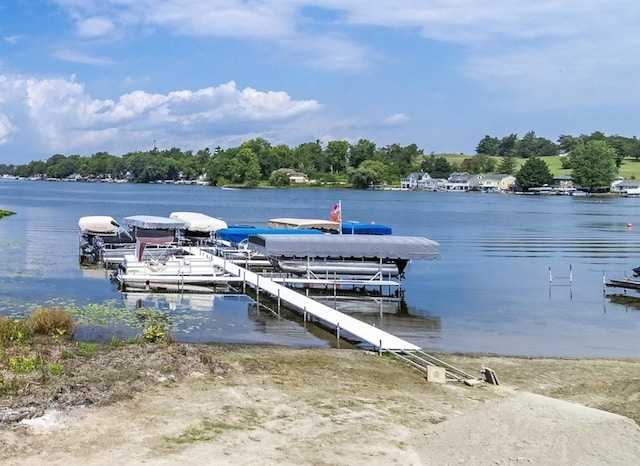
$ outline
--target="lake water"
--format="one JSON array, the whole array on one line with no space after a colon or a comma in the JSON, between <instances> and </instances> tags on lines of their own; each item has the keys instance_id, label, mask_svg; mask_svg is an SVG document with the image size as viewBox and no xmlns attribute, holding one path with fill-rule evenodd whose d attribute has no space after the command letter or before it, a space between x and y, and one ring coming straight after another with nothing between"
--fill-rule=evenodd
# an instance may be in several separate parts
<instances>
[{"instance_id":1,"label":"lake water","mask_svg":"<svg viewBox=\"0 0 640 466\"><path fill-rule=\"evenodd\" d=\"M275 343L298 346L333 346L337 344L328 332L303 324L297 316L284 313L278 316L259 308L246 296L122 295L101 270L81 270L78 261L78 218L88 215L110 215L116 219L139 214L166 216L173 211L197 211L235 223L265 226L270 217L327 218L332 205L341 199L344 221L375 222L391 226L394 234L424 236L441 243L441 260L411 262L403 283L405 291L404 303L344 302L336 303L351 314L421 346L425 351L474 352L538 356L615 357L640 356L640 310L630 304L623 305L605 294L602 278L620 278L640 264L640 199L626 198L597 199L562 196L521 196L501 194L289 189L229 190L203 186L71 183L1 180L0 185L0 208L18 213L0 220L0 312L5 315L22 316L35 306L75 303L78 307L102 306L99 319L87 319L78 332L78 338L95 339L132 336L139 332L133 321L136 307L160 309L171 318L177 340L195 342ZM551 287L549 281L549 270L555 278ZM606 294L624 292L606 289ZM567 279L571 267L573 281Z\"/></svg>"}]
</instances>

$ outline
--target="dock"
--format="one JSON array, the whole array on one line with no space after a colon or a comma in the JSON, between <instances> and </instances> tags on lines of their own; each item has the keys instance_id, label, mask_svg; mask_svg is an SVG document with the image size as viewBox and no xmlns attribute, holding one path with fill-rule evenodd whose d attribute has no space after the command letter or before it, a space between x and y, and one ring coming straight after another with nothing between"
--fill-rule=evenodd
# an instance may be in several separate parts
<instances>
[{"instance_id":1,"label":"dock","mask_svg":"<svg viewBox=\"0 0 640 466\"><path fill-rule=\"evenodd\" d=\"M195 247L185 247L185 251L193 255L205 257L214 265L224 270L227 274L240 278L242 282L254 288L257 294L267 293L279 302L284 302L288 307L301 313L307 318L312 318L335 330L338 338L346 334L378 351L419 351L420 347L373 326L347 315L302 294L276 281L241 267L230 261L205 251L201 248Z\"/></svg>"}]
</instances>

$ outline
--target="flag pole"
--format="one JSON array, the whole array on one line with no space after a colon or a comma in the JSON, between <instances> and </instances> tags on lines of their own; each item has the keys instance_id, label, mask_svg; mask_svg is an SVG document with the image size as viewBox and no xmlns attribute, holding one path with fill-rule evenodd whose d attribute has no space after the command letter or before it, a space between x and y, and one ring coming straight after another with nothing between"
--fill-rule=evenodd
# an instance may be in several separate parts
<instances>
[{"instance_id":1,"label":"flag pole","mask_svg":"<svg viewBox=\"0 0 640 466\"><path fill-rule=\"evenodd\" d=\"M339 229L339 233L342 234L342 217L343 219L342 212L342 206L341 201L340 199L338 203L339 205L339 223L340 221Z\"/></svg>"}]
</instances>

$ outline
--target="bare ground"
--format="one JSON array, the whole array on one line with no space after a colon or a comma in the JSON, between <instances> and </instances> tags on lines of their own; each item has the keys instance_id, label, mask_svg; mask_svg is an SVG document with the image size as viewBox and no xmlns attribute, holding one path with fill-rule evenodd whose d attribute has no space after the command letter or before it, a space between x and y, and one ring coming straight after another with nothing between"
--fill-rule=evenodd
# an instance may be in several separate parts
<instances>
[{"instance_id":1,"label":"bare ground","mask_svg":"<svg viewBox=\"0 0 640 466\"><path fill-rule=\"evenodd\" d=\"M479 377L482 366L496 372L501 385L481 384L473 387L460 383L427 383L423 374L393 358L355 350L296 349L279 347L220 345L130 345L109 347L85 357L62 347L47 351L67 352L63 373L55 376L42 371L25 379L3 373L0 406L0 462L10 464L356 464L633 464L640 456L640 359L550 359L454 354L436 356Z\"/></svg>"}]
</instances>

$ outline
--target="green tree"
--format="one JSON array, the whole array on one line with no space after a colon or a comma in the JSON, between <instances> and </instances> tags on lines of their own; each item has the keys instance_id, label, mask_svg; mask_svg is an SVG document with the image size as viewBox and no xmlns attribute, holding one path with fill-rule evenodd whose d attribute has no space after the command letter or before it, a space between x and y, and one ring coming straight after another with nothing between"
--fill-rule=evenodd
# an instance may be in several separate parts
<instances>
[{"instance_id":1,"label":"green tree","mask_svg":"<svg viewBox=\"0 0 640 466\"><path fill-rule=\"evenodd\" d=\"M576 146L571 153L572 177L575 183L584 188L588 188L592 192L603 187L609 188L617 175L617 171L615 162L616 158L616 151L604 141L599 139L593 139Z\"/></svg>"},{"instance_id":2,"label":"green tree","mask_svg":"<svg viewBox=\"0 0 640 466\"><path fill-rule=\"evenodd\" d=\"M556 155L558 151L556 145L548 139L536 136L535 131L530 131L520 140L518 140L514 149L515 153L518 157L525 158L536 156L549 156Z\"/></svg>"},{"instance_id":3,"label":"green tree","mask_svg":"<svg viewBox=\"0 0 640 466\"><path fill-rule=\"evenodd\" d=\"M367 160L362 162L358 168L351 169L349 173L349 180L353 188L360 189L366 189L373 185L380 185L386 178L387 167L383 162L371 160Z\"/></svg>"},{"instance_id":4,"label":"green tree","mask_svg":"<svg viewBox=\"0 0 640 466\"><path fill-rule=\"evenodd\" d=\"M516 182L520 187L522 191L528 191L529 188L547 185L552 182L553 177L547 164L545 161L538 157L531 157L524 163L516 175Z\"/></svg>"},{"instance_id":5,"label":"green tree","mask_svg":"<svg viewBox=\"0 0 640 466\"><path fill-rule=\"evenodd\" d=\"M497 137L493 137L486 135L478 144L476 148L476 154L483 154L491 156L498 156L501 142Z\"/></svg>"},{"instance_id":6,"label":"green tree","mask_svg":"<svg viewBox=\"0 0 640 466\"><path fill-rule=\"evenodd\" d=\"M424 158L420 166L420 170L429 174L433 178L448 178L454 170L451 165L445 157L441 156L436 156L432 154Z\"/></svg>"},{"instance_id":7,"label":"green tree","mask_svg":"<svg viewBox=\"0 0 640 466\"><path fill-rule=\"evenodd\" d=\"M367 160L374 160L376 153L376 144L368 140L364 139L360 139L357 144L351 146L349 154L349 165L353 168L358 168L360 164Z\"/></svg>"},{"instance_id":8,"label":"green tree","mask_svg":"<svg viewBox=\"0 0 640 466\"><path fill-rule=\"evenodd\" d=\"M325 150L325 156L329 165L330 174L336 174L344 172L346 170L349 153L350 145L347 141L329 141Z\"/></svg>"},{"instance_id":9,"label":"green tree","mask_svg":"<svg viewBox=\"0 0 640 466\"><path fill-rule=\"evenodd\" d=\"M473 173L492 173L495 168L495 161L489 156L485 154L478 154L472 158Z\"/></svg>"},{"instance_id":10,"label":"green tree","mask_svg":"<svg viewBox=\"0 0 640 466\"><path fill-rule=\"evenodd\" d=\"M286 172L279 170L274 170L268 180L270 185L276 187L285 187L291 184L289 176Z\"/></svg>"},{"instance_id":11,"label":"green tree","mask_svg":"<svg viewBox=\"0 0 640 466\"><path fill-rule=\"evenodd\" d=\"M514 155L518 138L517 134L514 133L510 135L502 138L498 151L498 155L501 156Z\"/></svg>"},{"instance_id":12,"label":"green tree","mask_svg":"<svg viewBox=\"0 0 640 466\"><path fill-rule=\"evenodd\" d=\"M562 151L569 153L576 145L580 143L580 139L576 137L569 135L560 135L557 141L559 146Z\"/></svg>"},{"instance_id":13,"label":"green tree","mask_svg":"<svg viewBox=\"0 0 640 466\"><path fill-rule=\"evenodd\" d=\"M498 172L502 174L511 174L515 172L516 166L516 161L514 157L509 155L501 158L500 163L498 167Z\"/></svg>"}]
</instances>

